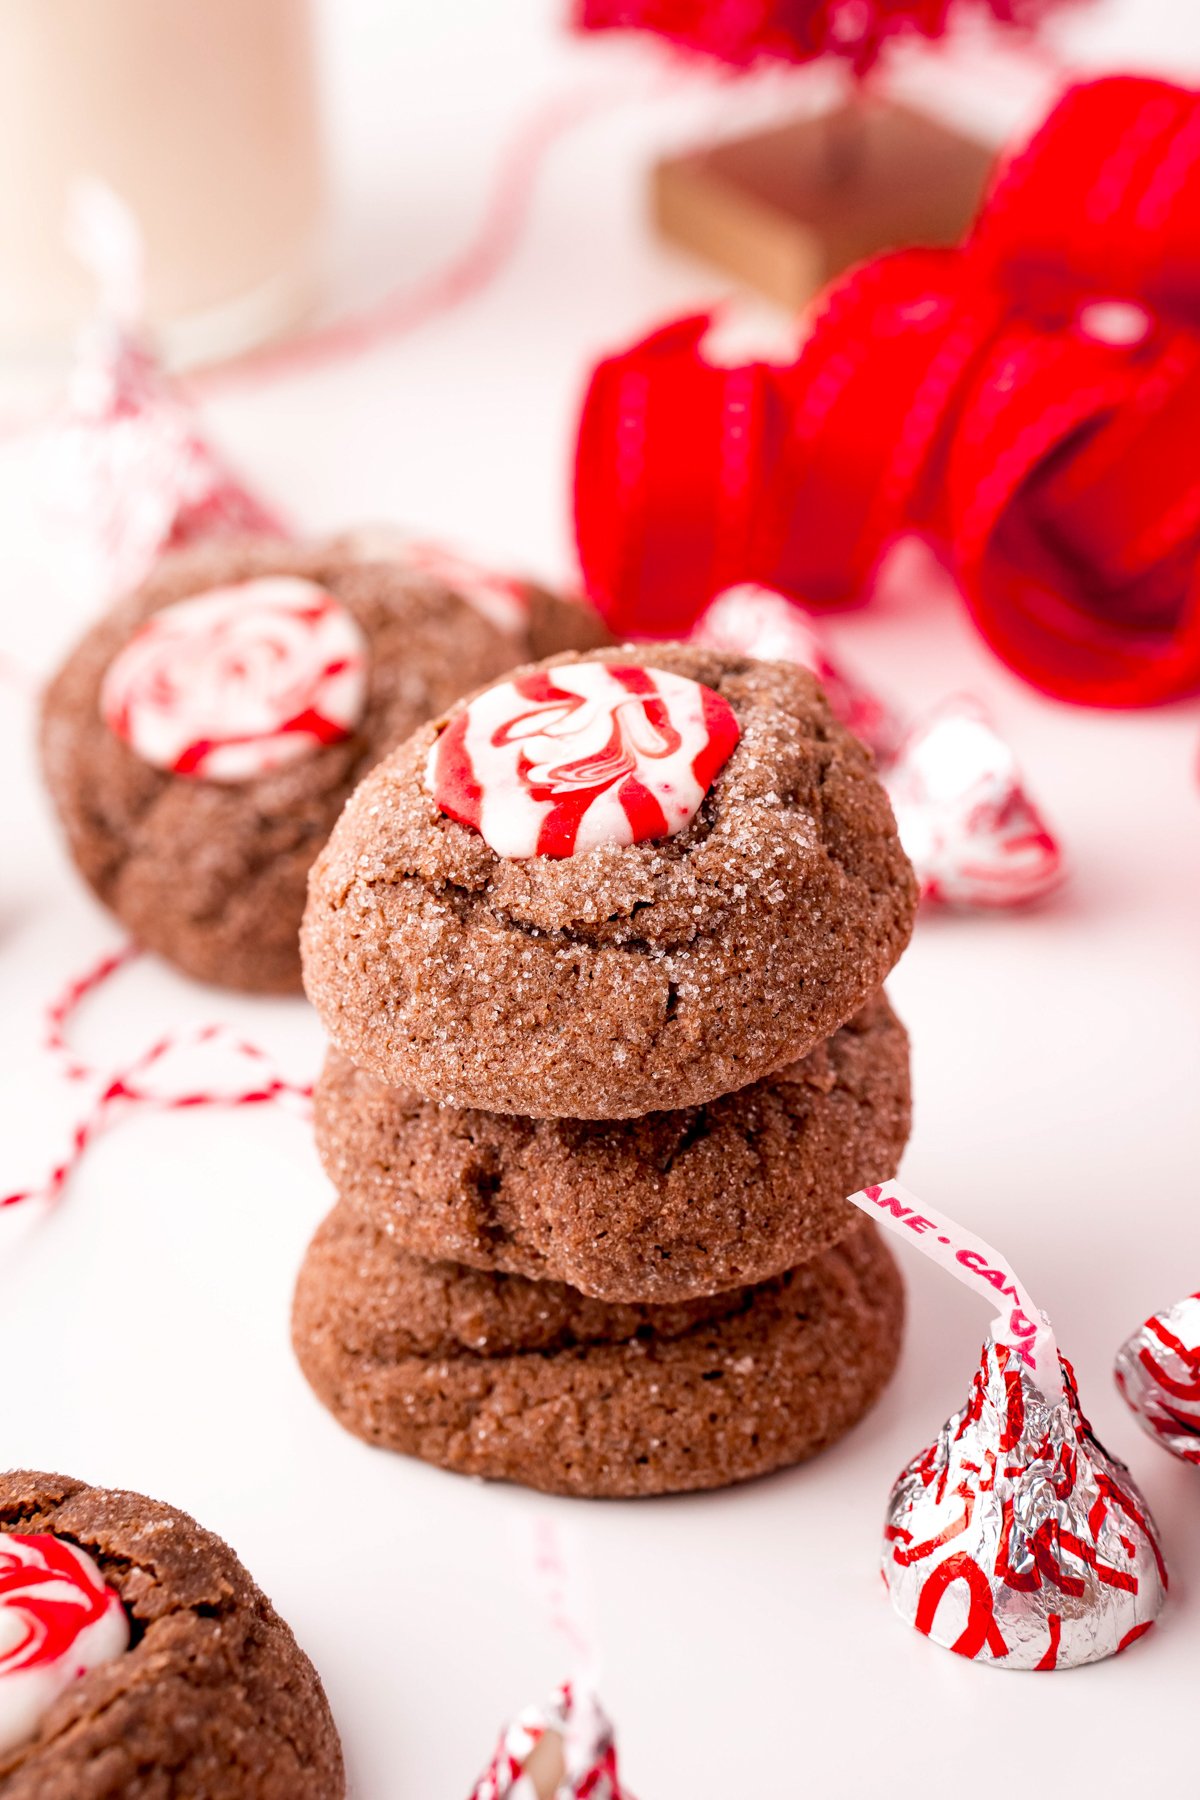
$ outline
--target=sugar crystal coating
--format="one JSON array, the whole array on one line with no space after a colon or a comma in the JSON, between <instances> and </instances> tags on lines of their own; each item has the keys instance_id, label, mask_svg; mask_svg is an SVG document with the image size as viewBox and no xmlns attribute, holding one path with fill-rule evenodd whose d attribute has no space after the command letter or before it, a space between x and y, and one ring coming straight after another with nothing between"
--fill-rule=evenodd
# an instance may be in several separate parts
<instances>
[{"instance_id":1,"label":"sugar crystal coating","mask_svg":"<svg viewBox=\"0 0 1200 1800\"><path fill-rule=\"evenodd\" d=\"M909 939L916 888L868 752L832 718L815 682L805 671L680 646L657 646L654 665L715 689L737 717L741 738L687 828L672 838L623 846L605 845L565 860L498 858L478 834L441 815L424 785L424 768L445 716L420 730L361 783L313 870L303 936L307 991L336 1043L361 1068L448 1105L547 1117L618 1118L706 1102L800 1058L849 1019L879 985ZM627 661L629 651L592 652L588 661Z\"/></svg>"}]
</instances>

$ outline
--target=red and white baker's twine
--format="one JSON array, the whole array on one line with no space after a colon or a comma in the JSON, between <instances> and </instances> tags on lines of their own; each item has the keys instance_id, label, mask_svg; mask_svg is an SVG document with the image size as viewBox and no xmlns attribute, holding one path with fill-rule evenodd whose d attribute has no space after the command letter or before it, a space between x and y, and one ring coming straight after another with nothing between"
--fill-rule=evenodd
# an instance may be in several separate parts
<instances>
[{"instance_id":1,"label":"red and white baker's twine","mask_svg":"<svg viewBox=\"0 0 1200 1800\"><path fill-rule=\"evenodd\" d=\"M312 1084L294 1082L281 1073L268 1053L221 1022L164 1034L124 1067L108 1073L86 1062L72 1046L68 1029L83 1003L141 954L134 944L126 944L71 980L47 1008L46 1046L60 1061L63 1075L71 1082L99 1081L99 1091L70 1133L67 1150L41 1184L0 1194L0 1210L31 1200L54 1201L60 1196L94 1142L123 1110L138 1106L169 1112L209 1107L234 1108L279 1103L307 1118L311 1110ZM229 1089L189 1084L175 1091L157 1089L145 1079L173 1053L220 1051L231 1067L247 1066L251 1072L240 1085Z\"/></svg>"}]
</instances>

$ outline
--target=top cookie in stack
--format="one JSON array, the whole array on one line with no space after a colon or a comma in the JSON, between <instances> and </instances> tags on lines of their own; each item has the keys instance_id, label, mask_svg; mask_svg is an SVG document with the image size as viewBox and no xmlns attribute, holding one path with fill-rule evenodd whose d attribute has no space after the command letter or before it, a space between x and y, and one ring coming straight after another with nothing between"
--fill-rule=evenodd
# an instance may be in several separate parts
<instances>
[{"instance_id":1,"label":"top cookie in stack","mask_svg":"<svg viewBox=\"0 0 1200 1800\"><path fill-rule=\"evenodd\" d=\"M361 783L314 869L303 937L307 987L336 1044L318 1092L318 1143L342 1201L312 1245L297 1291L294 1337L306 1374L342 1421L368 1438L460 1469L575 1493L647 1493L733 1481L808 1456L850 1427L887 1380L898 1346L902 1299L891 1260L843 1196L894 1173L909 1127L907 1041L879 990L912 931L916 889L868 752L834 721L813 679L795 668L677 646L659 646L641 662L629 648L563 657L518 672L420 730Z\"/></svg>"},{"instance_id":2,"label":"top cookie in stack","mask_svg":"<svg viewBox=\"0 0 1200 1800\"><path fill-rule=\"evenodd\" d=\"M457 823L435 799L429 776L457 804L445 747L471 716L465 709L428 724L359 786L313 871L303 942L307 991L336 1044L356 1065L441 1103L542 1117L618 1118L702 1103L751 1083L802 1057L849 1020L878 988L908 941L916 907L916 887L869 753L833 719L813 678L798 669L677 646L655 647L652 669L680 684L662 701L620 692L580 699L578 674L629 668L628 648L553 660L487 692L514 719L488 731L505 761L458 776L464 791L481 790L482 829ZM721 762L701 788L692 767L697 755L670 719L700 688L720 704ZM656 781L690 814L644 836L617 804L622 785L650 793ZM536 835L558 811L579 820L571 854L539 853Z\"/></svg>"}]
</instances>

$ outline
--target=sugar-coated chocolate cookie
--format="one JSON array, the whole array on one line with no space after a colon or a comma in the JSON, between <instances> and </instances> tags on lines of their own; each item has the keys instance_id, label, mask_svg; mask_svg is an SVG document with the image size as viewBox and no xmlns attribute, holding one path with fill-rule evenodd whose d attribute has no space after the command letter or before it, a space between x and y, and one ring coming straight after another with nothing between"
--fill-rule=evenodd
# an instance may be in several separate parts
<instances>
[{"instance_id":1,"label":"sugar-coated chocolate cookie","mask_svg":"<svg viewBox=\"0 0 1200 1800\"><path fill-rule=\"evenodd\" d=\"M522 660L537 660L571 650L581 651L612 644L614 639L593 607L578 594L553 591L530 579L510 575L480 563L444 545L419 538L410 531L386 522L373 522L342 532L335 543L360 560L393 562L434 576L495 622L523 640Z\"/></svg>"},{"instance_id":2,"label":"sugar-coated chocolate cookie","mask_svg":"<svg viewBox=\"0 0 1200 1800\"><path fill-rule=\"evenodd\" d=\"M540 660L571 651L580 652L611 646L615 641L597 613L589 606L573 596L556 592L533 582L523 583L523 594L526 610L525 636L527 648L525 654L529 660Z\"/></svg>"},{"instance_id":3,"label":"sugar-coated chocolate cookie","mask_svg":"<svg viewBox=\"0 0 1200 1800\"><path fill-rule=\"evenodd\" d=\"M881 993L829 1040L780 1073L702 1106L618 1121L539 1119L441 1107L357 1069L337 1050L331 1051L315 1094L316 1139L323 1163L338 1192L409 1253L561 1282L603 1300L675 1301L767 1279L827 1248L856 1225L859 1215L844 1196L895 1174L911 1125L908 1036Z\"/></svg>"},{"instance_id":4,"label":"sugar-coated chocolate cookie","mask_svg":"<svg viewBox=\"0 0 1200 1800\"><path fill-rule=\"evenodd\" d=\"M343 1205L335 1209L315 1236L297 1282L292 1335L301 1367L318 1396L346 1428L372 1443L457 1471L572 1495L633 1496L718 1487L801 1461L830 1445L865 1413L889 1378L899 1351L904 1297L894 1260L868 1224L804 1265L766 1283L679 1305L607 1305L558 1284L420 1261L400 1251L362 1215Z\"/></svg>"},{"instance_id":5,"label":"sugar-coated chocolate cookie","mask_svg":"<svg viewBox=\"0 0 1200 1800\"><path fill-rule=\"evenodd\" d=\"M137 1494L101 1489L55 1475L19 1472L0 1475L0 1797L4 1800L262 1800L341 1800L345 1786L340 1743L319 1678L290 1632L227 1545L183 1513Z\"/></svg>"},{"instance_id":6,"label":"sugar-coated chocolate cookie","mask_svg":"<svg viewBox=\"0 0 1200 1800\"><path fill-rule=\"evenodd\" d=\"M91 629L48 688L41 737L45 773L75 860L95 892L143 943L198 979L253 991L292 992L300 986L298 934L309 867L357 781L379 757L464 691L501 673L547 642L592 641L585 608L536 589L526 599L513 587L509 612L489 616L438 575L395 561L367 561L349 538L301 548L266 539L209 547L166 560L146 584Z\"/></svg>"},{"instance_id":7,"label":"sugar-coated chocolate cookie","mask_svg":"<svg viewBox=\"0 0 1200 1800\"><path fill-rule=\"evenodd\" d=\"M336 1044L359 1067L444 1104L540 1117L620 1118L702 1104L798 1060L847 1021L880 985L911 935L917 890L869 753L834 720L814 679L802 670L722 653L662 645L560 658L515 675L420 729L361 783L313 869L303 935L306 988Z\"/></svg>"}]
</instances>

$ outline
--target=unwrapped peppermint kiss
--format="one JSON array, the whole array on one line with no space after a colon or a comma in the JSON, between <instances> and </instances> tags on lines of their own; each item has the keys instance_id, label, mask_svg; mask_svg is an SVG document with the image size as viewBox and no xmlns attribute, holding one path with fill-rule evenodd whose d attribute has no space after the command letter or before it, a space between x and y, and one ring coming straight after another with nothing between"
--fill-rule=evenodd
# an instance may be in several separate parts
<instances>
[{"instance_id":1,"label":"unwrapped peppermint kiss","mask_svg":"<svg viewBox=\"0 0 1200 1800\"><path fill-rule=\"evenodd\" d=\"M33 1735L42 1716L64 1690L90 1670L124 1652L129 1642L129 1623L119 1596L106 1583L92 1558L67 1541L49 1534L0 1534L0 1757Z\"/></svg>"},{"instance_id":2,"label":"unwrapped peppermint kiss","mask_svg":"<svg viewBox=\"0 0 1200 1800\"><path fill-rule=\"evenodd\" d=\"M106 723L143 761L175 774L228 783L251 780L352 734L365 711L369 649L357 622L335 598L312 582L292 576L266 576L217 589L175 603L150 616L110 664L101 687L101 710Z\"/></svg>"},{"instance_id":3,"label":"unwrapped peppermint kiss","mask_svg":"<svg viewBox=\"0 0 1200 1800\"><path fill-rule=\"evenodd\" d=\"M1115 1377L1118 1388L1143 1429L1176 1456L1200 1467L1200 1292L1151 1317L1123 1344L1116 1358Z\"/></svg>"},{"instance_id":4,"label":"unwrapped peppermint kiss","mask_svg":"<svg viewBox=\"0 0 1200 1800\"><path fill-rule=\"evenodd\" d=\"M999 1253L891 1181L850 1196L871 1218L917 1243L925 1253L1000 1306L967 1402L901 1473L887 1505L882 1568L895 1611L925 1636L963 1656L1001 1668L1049 1671L1098 1661L1125 1649L1152 1626L1166 1598L1167 1576L1153 1519L1127 1469L1100 1446L1081 1412L1073 1372L1058 1352L1049 1323Z\"/></svg>"},{"instance_id":5,"label":"unwrapped peppermint kiss","mask_svg":"<svg viewBox=\"0 0 1200 1800\"><path fill-rule=\"evenodd\" d=\"M565 1682L548 1706L531 1706L518 1715L504 1731L491 1762L471 1792L470 1800L622 1800L612 1728L589 1687Z\"/></svg>"},{"instance_id":6,"label":"unwrapped peppermint kiss","mask_svg":"<svg viewBox=\"0 0 1200 1800\"><path fill-rule=\"evenodd\" d=\"M1005 907L1038 900L1059 885L1064 875L1062 852L1022 785L1014 756L977 702L959 697L940 706L910 733L883 774L901 841L914 867L924 897L951 905L979 908Z\"/></svg>"},{"instance_id":7,"label":"unwrapped peppermint kiss","mask_svg":"<svg viewBox=\"0 0 1200 1800\"><path fill-rule=\"evenodd\" d=\"M834 715L883 761L894 752L900 733L890 710L830 657L808 613L779 591L746 582L723 590L697 620L689 639L703 647L746 654L760 660L788 662L806 669L818 679Z\"/></svg>"},{"instance_id":8,"label":"unwrapped peppermint kiss","mask_svg":"<svg viewBox=\"0 0 1200 1800\"><path fill-rule=\"evenodd\" d=\"M431 749L425 783L443 814L479 832L496 854L511 859L564 858L606 845L624 846L674 835L690 824L713 781L735 747L741 733L734 712L720 695L693 680L650 667L584 661L523 673L490 688L453 716Z\"/></svg>"}]
</instances>

